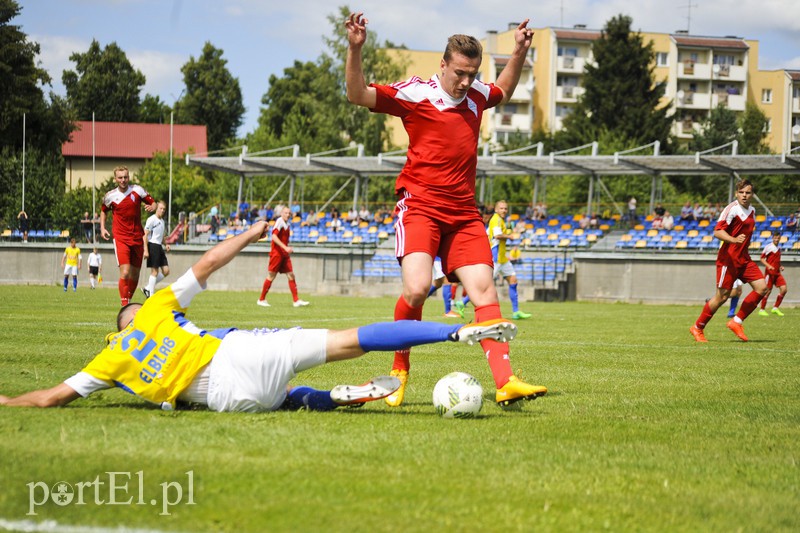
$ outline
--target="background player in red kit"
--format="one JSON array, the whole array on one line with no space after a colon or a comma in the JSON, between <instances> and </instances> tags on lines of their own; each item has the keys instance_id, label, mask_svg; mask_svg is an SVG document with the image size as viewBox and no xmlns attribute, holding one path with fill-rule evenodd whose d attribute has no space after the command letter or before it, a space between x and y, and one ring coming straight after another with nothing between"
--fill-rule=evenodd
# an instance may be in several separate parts
<instances>
[{"instance_id":1,"label":"background player in red kit","mask_svg":"<svg viewBox=\"0 0 800 533\"><path fill-rule=\"evenodd\" d=\"M454 35L449 38L441 64L441 72L426 82L417 77L390 85L367 85L363 74L361 51L367 36L364 13L349 15L346 24L349 44L346 65L346 88L349 101L374 111L400 117L409 136L407 162L397 179L395 189L399 200L396 207L396 255L401 263L403 293L396 303L394 318L420 320L431 282L433 260L437 255L441 258L443 270L451 281L459 280L468 292L475 307L475 321L499 319L501 315L497 294L492 278L493 262L482 219L475 205L475 184L480 123L484 110L508 101L518 82L534 32L527 28L527 19L516 27L514 51L494 84L486 84L477 79L483 54L480 41L468 35ZM485 340L481 342L496 384L496 402L503 404L534 398L547 392L546 387L529 385L516 378L511 368L507 343ZM386 399L389 405L396 406L402 403L410 365L408 350L396 352L392 374L401 380L401 388Z\"/></svg>"},{"instance_id":2,"label":"background player in red kit","mask_svg":"<svg viewBox=\"0 0 800 533\"><path fill-rule=\"evenodd\" d=\"M106 241L111 236L106 228L107 211L113 212L112 228L115 256L120 269L120 275L118 286L122 306L127 305L136 290L144 253L143 240L144 233L141 218L141 204L145 203L145 210L151 213L157 209L156 201L139 185L131 185L128 167L121 166L114 168L114 178L118 187L106 193L101 207L100 220L101 235Z\"/></svg>"},{"instance_id":3,"label":"background player in red kit","mask_svg":"<svg viewBox=\"0 0 800 533\"><path fill-rule=\"evenodd\" d=\"M290 255L294 249L288 245L291 233L289 223L291 216L291 209L287 206L283 206L272 230L272 242L267 277L263 283L261 295L257 302L259 306L267 307L271 305L265 300L272 283L279 273L285 273L288 278L289 287L292 295L294 307L301 307L309 305L309 302L299 299L296 282Z\"/></svg>"},{"instance_id":4,"label":"background player in red kit","mask_svg":"<svg viewBox=\"0 0 800 533\"><path fill-rule=\"evenodd\" d=\"M777 230L772 232L772 242L767 245L762 252L760 260L765 268L765 279L767 287L767 292L761 302L761 308L758 314L764 316L768 315L765 309L769 296L774 285L779 288L779 294L771 311L772 313L782 317L784 314L779 308L787 292L787 284L785 278L781 275L784 268L781 264L781 252L778 246L780 241L781 232Z\"/></svg>"},{"instance_id":5,"label":"background player in red kit","mask_svg":"<svg viewBox=\"0 0 800 533\"><path fill-rule=\"evenodd\" d=\"M697 342L707 342L703 330L719 307L727 300L737 278L751 285L753 290L744 300L738 313L726 325L743 341L749 340L744 333L742 323L754 310L766 292L766 284L763 275L757 265L750 257L748 249L755 224L755 210L751 205L754 188L750 181L743 179L736 184L736 200L724 209L715 227L714 236L722 242L716 261L716 293L705 305L697 321L689 330Z\"/></svg>"}]
</instances>

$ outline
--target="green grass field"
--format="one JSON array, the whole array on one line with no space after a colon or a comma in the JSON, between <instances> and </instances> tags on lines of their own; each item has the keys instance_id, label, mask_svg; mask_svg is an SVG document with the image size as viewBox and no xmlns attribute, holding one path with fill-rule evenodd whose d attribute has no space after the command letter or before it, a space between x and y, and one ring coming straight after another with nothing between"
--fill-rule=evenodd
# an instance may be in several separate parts
<instances>
[{"instance_id":1,"label":"green grass field","mask_svg":"<svg viewBox=\"0 0 800 533\"><path fill-rule=\"evenodd\" d=\"M721 312L706 329L709 345L696 345L687 330L700 311L702 299L693 307L574 303L524 303L535 318L518 322L520 334L512 343L512 362L528 381L549 386L550 394L517 410L503 411L493 403L493 382L480 349L450 343L414 349L407 404L391 411L383 402L327 413L220 414L203 411L161 412L118 390L102 392L58 410L0 408L0 528L54 521L63 526L189 531L797 531L800 527L800 349L800 310L787 308L785 318L751 316L744 326L752 342L742 343L727 329ZM0 287L0 394L14 394L54 385L79 370L101 348L104 335L111 330L118 302L115 289L63 293L59 287ZM310 308L292 309L288 295L274 294L269 310L255 306L257 291L246 293L210 292L197 297L188 316L201 327L293 326L343 328L392 318L394 299L311 297ZM437 379L455 369L471 373L483 383L486 403L477 420L442 420L431 407L431 392ZM374 353L357 360L329 365L302 374L297 382L325 388L344 382L359 382L390 370L391 354ZM75 485L97 480L106 483L86 486L83 505L46 503L31 510L30 486L34 487L34 501L59 480ZM439 297L428 302L425 319L444 321ZM109 472L130 473L130 479L117 475L117 493L109 495ZM182 502L164 510L164 500L176 501L178 482L183 490ZM193 505L188 505L188 471L192 475Z\"/></svg>"}]
</instances>

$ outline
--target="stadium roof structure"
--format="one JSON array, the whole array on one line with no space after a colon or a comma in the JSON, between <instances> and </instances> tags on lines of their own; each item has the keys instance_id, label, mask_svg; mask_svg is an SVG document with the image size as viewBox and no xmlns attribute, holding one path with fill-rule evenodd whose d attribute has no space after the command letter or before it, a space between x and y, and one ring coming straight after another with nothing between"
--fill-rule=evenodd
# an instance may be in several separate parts
<instances>
[{"instance_id":1,"label":"stadium roof structure","mask_svg":"<svg viewBox=\"0 0 800 533\"><path fill-rule=\"evenodd\" d=\"M157 152L170 153L170 124L103 122L95 122L94 139L93 134L92 121L76 121L76 130L71 133L70 138L62 146L62 156L67 157L86 157L117 158L150 159ZM175 154L182 154L191 152L200 153L207 151L207 127L203 125L179 125L175 124L172 133L172 144Z\"/></svg>"},{"instance_id":2,"label":"stadium roof structure","mask_svg":"<svg viewBox=\"0 0 800 533\"><path fill-rule=\"evenodd\" d=\"M477 179L501 175L529 176L537 178L553 176L584 175L590 178L589 198L595 182L605 176L651 176L653 180L650 203L654 205L658 179L664 176L696 176L729 175L732 181L729 196L733 195L732 184L734 179L744 175L800 175L800 152L796 149L789 153L774 155L736 155L736 146L732 146L732 155L713 155L727 145L691 155L628 155L643 147L610 155L565 155L575 149L543 155L540 148L536 156L517 155L522 149L511 152L478 156ZM375 176L395 177L406 163L406 156L392 153L375 156L321 156L313 155L286 157L248 155L245 150L240 156L186 156L186 163L210 170L240 175L239 199L241 203L242 182L246 179L262 176L282 176L293 179L289 199L291 203L295 178L314 175L348 176L360 179ZM358 204L358 187L356 185L353 206ZM483 202L483 186L478 199ZM537 193L534 187L533 196L535 202Z\"/></svg>"}]
</instances>

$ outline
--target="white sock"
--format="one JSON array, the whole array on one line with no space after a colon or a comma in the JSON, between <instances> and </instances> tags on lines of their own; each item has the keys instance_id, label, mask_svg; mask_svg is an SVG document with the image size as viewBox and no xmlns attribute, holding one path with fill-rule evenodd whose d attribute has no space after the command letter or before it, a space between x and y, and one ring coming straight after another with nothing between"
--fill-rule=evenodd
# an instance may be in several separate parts
<instances>
[{"instance_id":1,"label":"white sock","mask_svg":"<svg viewBox=\"0 0 800 533\"><path fill-rule=\"evenodd\" d=\"M158 272L156 279L156 283L157 283L163 280L165 277L162 272Z\"/></svg>"},{"instance_id":2,"label":"white sock","mask_svg":"<svg viewBox=\"0 0 800 533\"><path fill-rule=\"evenodd\" d=\"M92 288L95 288L96 284L96 280L94 276L90 277L90 284Z\"/></svg>"},{"instance_id":3,"label":"white sock","mask_svg":"<svg viewBox=\"0 0 800 533\"><path fill-rule=\"evenodd\" d=\"M152 295L155 291L155 286L157 282L157 277L150 275L147 287L148 292Z\"/></svg>"}]
</instances>

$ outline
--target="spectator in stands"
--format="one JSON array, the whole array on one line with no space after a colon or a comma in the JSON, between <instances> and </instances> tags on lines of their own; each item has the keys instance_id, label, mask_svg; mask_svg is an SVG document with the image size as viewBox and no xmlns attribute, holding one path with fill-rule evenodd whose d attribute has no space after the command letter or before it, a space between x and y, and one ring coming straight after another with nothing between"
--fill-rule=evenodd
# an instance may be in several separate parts
<instances>
[{"instance_id":1,"label":"spectator in stands","mask_svg":"<svg viewBox=\"0 0 800 533\"><path fill-rule=\"evenodd\" d=\"M315 210L311 210L306 214L305 218L301 224L301 226L316 226L318 223L317 215Z\"/></svg>"},{"instance_id":2,"label":"spectator in stands","mask_svg":"<svg viewBox=\"0 0 800 533\"><path fill-rule=\"evenodd\" d=\"M22 235L22 243L28 243L29 221L27 214L24 210L21 210L18 215L19 230Z\"/></svg>"},{"instance_id":3,"label":"spectator in stands","mask_svg":"<svg viewBox=\"0 0 800 533\"><path fill-rule=\"evenodd\" d=\"M249 213L250 205L246 200L242 200L238 207L238 216L239 220L243 222L249 217Z\"/></svg>"},{"instance_id":4,"label":"spectator in stands","mask_svg":"<svg viewBox=\"0 0 800 533\"><path fill-rule=\"evenodd\" d=\"M691 221L695 220L692 207L691 202L687 201L681 209L680 218L683 221Z\"/></svg>"},{"instance_id":5,"label":"spectator in stands","mask_svg":"<svg viewBox=\"0 0 800 533\"><path fill-rule=\"evenodd\" d=\"M216 205L211 208L210 215L210 231L212 235L216 235L220 226L220 219L218 213L218 209Z\"/></svg>"},{"instance_id":6,"label":"spectator in stands","mask_svg":"<svg viewBox=\"0 0 800 533\"><path fill-rule=\"evenodd\" d=\"M265 204L265 209L266 211L265 216L265 220L270 221L268 220L272 220L275 216L275 212L269 204Z\"/></svg>"},{"instance_id":7,"label":"spectator in stands","mask_svg":"<svg viewBox=\"0 0 800 533\"><path fill-rule=\"evenodd\" d=\"M665 214L662 220L661 224L663 229L669 231L673 229L674 225L674 218L669 211L665 211Z\"/></svg>"},{"instance_id":8,"label":"spectator in stands","mask_svg":"<svg viewBox=\"0 0 800 533\"><path fill-rule=\"evenodd\" d=\"M255 205L250 211L247 220L250 222L256 221L260 217L260 213L258 208Z\"/></svg>"},{"instance_id":9,"label":"spectator in stands","mask_svg":"<svg viewBox=\"0 0 800 533\"><path fill-rule=\"evenodd\" d=\"M698 202L694 205L693 214L694 220L700 221L709 218L705 214L703 206Z\"/></svg>"},{"instance_id":10,"label":"spectator in stands","mask_svg":"<svg viewBox=\"0 0 800 533\"><path fill-rule=\"evenodd\" d=\"M663 218L664 215L666 210L665 209L662 205L661 203L657 203L654 209L654 215Z\"/></svg>"},{"instance_id":11,"label":"spectator in stands","mask_svg":"<svg viewBox=\"0 0 800 533\"><path fill-rule=\"evenodd\" d=\"M579 221L579 227L582 229L588 229L589 225L590 217L588 213L585 213Z\"/></svg>"},{"instance_id":12,"label":"spectator in stands","mask_svg":"<svg viewBox=\"0 0 800 533\"><path fill-rule=\"evenodd\" d=\"M719 203L717 203L714 206L710 201L707 205L705 214L710 221L717 221L721 213L721 207Z\"/></svg>"},{"instance_id":13,"label":"spectator in stands","mask_svg":"<svg viewBox=\"0 0 800 533\"><path fill-rule=\"evenodd\" d=\"M93 221L90 217L88 211L84 212L83 219L80 221L86 242L91 243L93 242Z\"/></svg>"},{"instance_id":14,"label":"spectator in stands","mask_svg":"<svg viewBox=\"0 0 800 533\"><path fill-rule=\"evenodd\" d=\"M653 218L651 222L651 229L663 229L663 211L662 209L662 214L658 214L654 209L654 212L652 216Z\"/></svg>"},{"instance_id":15,"label":"spectator in stands","mask_svg":"<svg viewBox=\"0 0 800 533\"><path fill-rule=\"evenodd\" d=\"M596 213L592 213L592 214L589 220L589 228L592 229L597 229L599 226L599 219Z\"/></svg>"},{"instance_id":16,"label":"spectator in stands","mask_svg":"<svg viewBox=\"0 0 800 533\"><path fill-rule=\"evenodd\" d=\"M354 206L352 209L347 212L346 219L352 227L353 226L358 224L358 211L357 211Z\"/></svg>"},{"instance_id":17,"label":"spectator in stands","mask_svg":"<svg viewBox=\"0 0 800 533\"><path fill-rule=\"evenodd\" d=\"M300 205L296 202L292 204L291 208L291 212L293 216L293 217L298 215L301 213L301 209Z\"/></svg>"},{"instance_id":18,"label":"spectator in stands","mask_svg":"<svg viewBox=\"0 0 800 533\"><path fill-rule=\"evenodd\" d=\"M366 205L362 205L360 210L359 211L358 215L361 222L370 222L372 219L372 215Z\"/></svg>"},{"instance_id":19,"label":"spectator in stands","mask_svg":"<svg viewBox=\"0 0 800 533\"><path fill-rule=\"evenodd\" d=\"M631 228L632 228L638 223L637 208L637 200L634 196L630 196L627 203L628 215L628 221Z\"/></svg>"},{"instance_id":20,"label":"spectator in stands","mask_svg":"<svg viewBox=\"0 0 800 533\"><path fill-rule=\"evenodd\" d=\"M800 208L798 211L789 215L786 220L785 227L787 232L796 232L797 230L798 215L800 215Z\"/></svg>"},{"instance_id":21,"label":"spectator in stands","mask_svg":"<svg viewBox=\"0 0 800 533\"><path fill-rule=\"evenodd\" d=\"M533 201L526 208L525 215L525 219L530 220L534 220L536 211Z\"/></svg>"},{"instance_id":22,"label":"spectator in stands","mask_svg":"<svg viewBox=\"0 0 800 533\"><path fill-rule=\"evenodd\" d=\"M332 218L330 224L332 231L336 232L341 231L342 227L342 222L339 216L339 211L334 209L331 213Z\"/></svg>"},{"instance_id":23,"label":"spectator in stands","mask_svg":"<svg viewBox=\"0 0 800 533\"><path fill-rule=\"evenodd\" d=\"M538 216L538 220L547 220L548 217L547 206L544 202L540 202L538 205L539 209Z\"/></svg>"}]
</instances>

